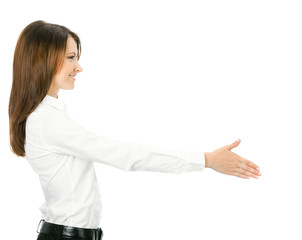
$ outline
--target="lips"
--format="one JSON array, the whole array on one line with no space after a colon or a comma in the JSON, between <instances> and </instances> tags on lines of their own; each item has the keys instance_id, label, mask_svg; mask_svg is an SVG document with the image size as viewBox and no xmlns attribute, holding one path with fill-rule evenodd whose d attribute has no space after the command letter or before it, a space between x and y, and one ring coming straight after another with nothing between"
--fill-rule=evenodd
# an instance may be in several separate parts
<instances>
[{"instance_id":1,"label":"lips","mask_svg":"<svg viewBox=\"0 0 302 240\"><path fill-rule=\"evenodd\" d=\"M77 80L75 79L76 75L69 75L70 78L74 80Z\"/></svg>"}]
</instances>

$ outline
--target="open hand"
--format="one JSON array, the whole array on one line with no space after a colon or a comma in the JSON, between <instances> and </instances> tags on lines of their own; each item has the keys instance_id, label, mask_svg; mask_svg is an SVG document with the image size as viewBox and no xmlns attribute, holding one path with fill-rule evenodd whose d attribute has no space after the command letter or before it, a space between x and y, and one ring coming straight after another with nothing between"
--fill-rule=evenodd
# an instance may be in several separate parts
<instances>
[{"instance_id":1,"label":"open hand","mask_svg":"<svg viewBox=\"0 0 302 240\"><path fill-rule=\"evenodd\" d=\"M261 174L260 169L257 165L252 162L248 160L243 158L235 153L234 154L231 150L239 145L241 141L240 138L233 143L222 147L212 152L205 152L205 167L209 167L218 172L243 178L248 179L251 177L258 178Z\"/></svg>"}]
</instances>

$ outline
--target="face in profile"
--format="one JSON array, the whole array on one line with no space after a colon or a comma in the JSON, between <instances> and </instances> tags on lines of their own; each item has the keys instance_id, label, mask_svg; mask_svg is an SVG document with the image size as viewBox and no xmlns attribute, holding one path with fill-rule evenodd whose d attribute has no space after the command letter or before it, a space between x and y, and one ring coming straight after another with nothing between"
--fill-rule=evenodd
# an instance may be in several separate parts
<instances>
[{"instance_id":1,"label":"face in profile","mask_svg":"<svg viewBox=\"0 0 302 240\"><path fill-rule=\"evenodd\" d=\"M82 72L83 69L81 67L78 61L78 54L77 45L75 41L72 37L68 37L65 55L61 69L59 70L52 81L48 94L54 97L57 97L58 90L60 89L64 89L69 90L74 88L74 83L76 79L75 78L77 73Z\"/></svg>"}]
</instances>

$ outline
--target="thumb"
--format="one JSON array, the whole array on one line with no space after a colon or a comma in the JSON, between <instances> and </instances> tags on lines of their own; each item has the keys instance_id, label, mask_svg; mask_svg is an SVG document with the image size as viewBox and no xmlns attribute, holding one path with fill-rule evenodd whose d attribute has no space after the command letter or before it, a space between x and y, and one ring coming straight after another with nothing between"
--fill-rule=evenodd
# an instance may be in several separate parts
<instances>
[{"instance_id":1,"label":"thumb","mask_svg":"<svg viewBox=\"0 0 302 240\"><path fill-rule=\"evenodd\" d=\"M230 150L236 147L240 144L241 140L240 138L238 139L234 142L233 143L226 146L226 149L229 150Z\"/></svg>"}]
</instances>

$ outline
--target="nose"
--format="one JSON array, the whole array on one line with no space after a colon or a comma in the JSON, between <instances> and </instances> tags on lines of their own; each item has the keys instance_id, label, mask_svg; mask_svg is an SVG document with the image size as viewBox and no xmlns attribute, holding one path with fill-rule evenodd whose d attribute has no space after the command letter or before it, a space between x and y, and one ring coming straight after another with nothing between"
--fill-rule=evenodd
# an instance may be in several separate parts
<instances>
[{"instance_id":1,"label":"nose","mask_svg":"<svg viewBox=\"0 0 302 240\"><path fill-rule=\"evenodd\" d=\"M77 61L75 66L75 70L78 74L78 72L82 72L83 70L83 69L80 65L78 61Z\"/></svg>"}]
</instances>

